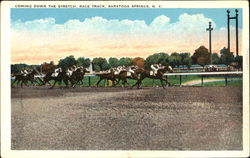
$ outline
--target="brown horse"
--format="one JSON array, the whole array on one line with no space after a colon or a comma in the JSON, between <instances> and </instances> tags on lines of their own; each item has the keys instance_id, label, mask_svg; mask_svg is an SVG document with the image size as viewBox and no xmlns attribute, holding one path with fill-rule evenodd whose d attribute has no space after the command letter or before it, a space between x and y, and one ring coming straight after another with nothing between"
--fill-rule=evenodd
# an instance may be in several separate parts
<instances>
[{"instance_id":1,"label":"brown horse","mask_svg":"<svg viewBox=\"0 0 250 158\"><path fill-rule=\"evenodd\" d=\"M36 82L34 77L37 72L38 71L32 70L32 72L25 74L17 73L19 74L15 74L11 75L16 78L15 79L12 83L11 85L13 88L13 86L17 81L17 88L20 82L21 82L21 86L22 88L24 83L27 87L29 85L27 84L29 80L34 86L35 81Z\"/></svg>"},{"instance_id":2,"label":"brown horse","mask_svg":"<svg viewBox=\"0 0 250 158\"><path fill-rule=\"evenodd\" d=\"M54 84L48 89L52 89L58 81L59 85L61 85L62 80L65 84L67 88L68 86L68 82L70 79L65 70L61 70L56 77L52 75L54 72L49 72L49 73L45 75L43 82L42 86L43 85L46 85L44 84L49 83L51 85L49 81L54 80Z\"/></svg>"},{"instance_id":3,"label":"brown horse","mask_svg":"<svg viewBox=\"0 0 250 158\"><path fill-rule=\"evenodd\" d=\"M97 83L96 84L97 88L98 87L100 82L105 79L107 80L111 80L112 82L112 86L115 86L116 85L115 82L117 83L118 82L115 77L114 71L112 69L111 72L101 74L97 74L95 75L100 77Z\"/></svg>"},{"instance_id":4,"label":"brown horse","mask_svg":"<svg viewBox=\"0 0 250 158\"><path fill-rule=\"evenodd\" d=\"M166 71L171 72L173 72L171 67L169 66L164 66L163 68L159 69L155 75L152 75L149 70L144 70L140 73L140 77L136 83L130 88L132 88L137 85L137 88L140 88L141 83L144 78L159 79L161 82L162 87L165 88L163 82L164 81L165 83L170 85L170 83L166 80L168 79L164 78L164 73L168 72Z\"/></svg>"},{"instance_id":5,"label":"brown horse","mask_svg":"<svg viewBox=\"0 0 250 158\"><path fill-rule=\"evenodd\" d=\"M123 81L122 85L125 86L125 84L129 85L130 86L128 82L127 83L127 78L130 79L138 80L138 75L144 71L144 69L142 68L137 68L133 70L134 72L134 73L126 71L127 70L123 70L117 75L114 76L117 78L118 78L118 82L116 83L117 85L120 81L121 80Z\"/></svg>"},{"instance_id":6,"label":"brown horse","mask_svg":"<svg viewBox=\"0 0 250 158\"><path fill-rule=\"evenodd\" d=\"M77 68L77 70L73 72L70 78L70 80L73 88L74 87L78 84L78 83L83 84L83 81L82 81L84 78L85 73L88 72L85 68L81 67Z\"/></svg>"},{"instance_id":7,"label":"brown horse","mask_svg":"<svg viewBox=\"0 0 250 158\"><path fill-rule=\"evenodd\" d=\"M127 78L131 79L138 80L138 78L136 74L125 70L123 70L117 75L114 76L117 78L118 78L118 80L116 84L115 85L119 84L119 83L122 79L122 86L126 86L124 85L126 84L130 86L128 82L127 83Z\"/></svg>"}]
</instances>

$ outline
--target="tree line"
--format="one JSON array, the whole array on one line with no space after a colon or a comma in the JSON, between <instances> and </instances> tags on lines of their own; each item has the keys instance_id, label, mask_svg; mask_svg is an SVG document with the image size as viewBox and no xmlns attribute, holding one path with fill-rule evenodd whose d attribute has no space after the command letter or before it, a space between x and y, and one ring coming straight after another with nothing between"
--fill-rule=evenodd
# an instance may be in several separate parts
<instances>
[{"instance_id":1,"label":"tree line","mask_svg":"<svg viewBox=\"0 0 250 158\"><path fill-rule=\"evenodd\" d=\"M145 59L141 57L132 58L128 57L117 58L115 57L111 57L107 59L102 57L98 57L91 59L84 57L80 57L76 59L73 55L68 56L63 59L59 59L58 66L66 69L74 65L80 66L89 67L92 62L93 71L104 71L114 67L123 66L128 66L135 65L149 69L151 65L156 63L164 65L169 65L173 67L173 68L178 67L186 67L190 68L193 64L197 64L203 66L211 64L210 54L208 50L205 46L201 46L196 49L192 56L189 52L180 53L174 52L170 54L170 55L164 52L157 53L150 55ZM235 57L233 52L229 52L225 47L220 50L220 54L216 53L212 53L212 64L222 64L229 65L232 63L237 63L242 68L242 56ZM11 64L11 73L15 73L19 72L24 69L36 68L39 72L41 69L46 72L56 67L56 66L52 60L49 64L45 62L40 65L15 64Z\"/></svg>"}]
</instances>

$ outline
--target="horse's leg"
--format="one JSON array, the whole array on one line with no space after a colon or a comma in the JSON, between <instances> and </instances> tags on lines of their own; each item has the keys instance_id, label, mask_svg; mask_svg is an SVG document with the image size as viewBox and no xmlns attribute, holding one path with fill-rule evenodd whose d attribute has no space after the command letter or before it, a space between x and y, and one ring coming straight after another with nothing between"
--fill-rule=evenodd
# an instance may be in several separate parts
<instances>
[{"instance_id":1,"label":"horse's leg","mask_svg":"<svg viewBox=\"0 0 250 158\"><path fill-rule=\"evenodd\" d=\"M65 79L63 81L65 84L67 89L68 85L68 81L69 80Z\"/></svg>"},{"instance_id":2,"label":"horse's leg","mask_svg":"<svg viewBox=\"0 0 250 158\"><path fill-rule=\"evenodd\" d=\"M104 79L100 77L99 81L96 83L97 88L98 87L100 82Z\"/></svg>"},{"instance_id":3,"label":"horse's leg","mask_svg":"<svg viewBox=\"0 0 250 158\"><path fill-rule=\"evenodd\" d=\"M66 85L66 81L65 83L64 79L62 79L58 81L58 84L61 89L64 87L61 86L62 82L62 80L65 84L67 88L68 86L68 82Z\"/></svg>"},{"instance_id":4,"label":"horse's leg","mask_svg":"<svg viewBox=\"0 0 250 158\"><path fill-rule=\"evenodd\" d=\"M38 78L38 82L35 78L34 81L37 85L40 85L41 80L42 79Z\"/></svg>"},{"instance_id":5,"label":"horse's leg","mask_svg":"<svg viewBox=\"0 0 250 158\"><path fill-rule=\"evenodd\" d=\"M119 77L118 80L115 84L112 85L115 86L118 84L119 84L119 83L121 79Z\"/></svg>"},{"instance_id":6,"label":"horse's leg","mask_svg":"<svg viewBox=\"0 0 250 158\"><path fill-rule=\"evenodd\" d=\"M34 82L31 80L30 81L32 84L32 86L35 86Z\"/></svg>"},{"instance_id":7,"label":"horse's leg","mask_svg":"<svg viewBox=\"0 0 250 158\"><path fill-rule=\"evenodd\" d=\"M23 88L23 81L21 81L21 88Z\"/></svg>"},{"instance_id":8,"label":"horse's leg","mask_svg":"<svg viewBox=\"0 0 250 158\"><path fill-rule=\"evenodd\" d=\"M56 79L54 83L49 89L52 89L55 85L57 83Z\"/></svg>"},{"instance_id":9,"label":"horse's leg","mask_svg":"<svg viewBox=\"0 0 250 158\"><path fill-rule=\"evenodd\" d=\"M116 87L114 86L118 83L115 83L115 79L110 80L112 81L112 87Z\"/></svg>"},{"instance_id":10,"label":"horse's leg","mask_svg":"<svg viewBox=\"0 0 250 158\"><path fill-rule=\"evenodd\" d=\"M138 80L138 76L137 75L132 73L131 78L135 80Z\"/></svg>"},{"instance_id":11,"label":"horse's leg","mask_svg":"<svg viewBox=\"0 0 250 158\"><path fill-rule=\"evenodd\" d=\"M21 84L21 86L22 88L24 83L28 88L30 86L26 83L29 81L25 80L23 81L22 79Z\"/></svg>"},{"instance_id":12,"label":"horse's leg","mask_svg":"<svg viewBox=\"0 0 250 158\"><path fill-rule=\"evenodd\" d=\"M171 85L170 82L167 81L169 80L162 78L163 82L164 80L167 86L168 84L170 86Z\"/></svg>"},{"instance_id":13,"label":"horse's leg","mask_svg":"<svg viewBox=\"0 0 250 158\"><path fill-rule=\"evenodd\" d=\"M108 87L109 87L109 79L106 79L105 84L104 83L105 88Z\"/></svg>"},{"instance_id":14,"label":"horse's leg","mask_svg":"<svg viewBox=\"0 0 250 158\"><path fill-rule=\"evenodd\" d=\"M125 82L123 78L122 80L122 88L126 87L125 86Z\"/></svg>"},{"instance_id":15,"label":"horse's leg","mask_svg":"<svg viewBox=\"0 0 250 158\"><path fill-rule=\"evenodd\" d=\"M51 83L49 81L49 80L45 82L45 84L48 83L50 87L51 85Z\"/></svg>"},{"instance_id":16,"label":"horse's leg","mask_svg":"<svg viewBox=\"0 0 250 158\"><path fill-rule=\"evenodd\" d=\"M50 86L51 85L49 81L48 80L44 80L40 85L40 86L45 85L46 85L47 82Z\"/></svg>"},{"instance_id":17,"label":"horse's leg","mask_svg":"<svg viewBox=\"0 0 250 158\"><path fill-rule=\"evenodd\" d=\"M84 76L81 80L81 85L84 86Z\"/></svg>"},{"instance_id":18,"label":"horse's leg","mask_svg":"<svg viewBox=\"0 0 250 158\"><path fill-rule=\"evenodd\" d=\"M83 79L79 80L78 82L80 86L83 85Z\"/></svg>"},{"instance_id":19,"label":"horse's leg","mask_svg":"<svg viewBox=\"0 0 250 158\"><path fill-rule=\"evenodd\" d=\"M71 86L72 87L74 88L76 86L76 82L72 80L70 80Z\"/></svg>"},{"instance_id":20,"label":"horse's leg","mask_svg":"<svg viewBox=\"0 0 250 158\"><path fill-rule=\"evenodd\" d=\"M164 80L160 79L162 87L165 89L163 82L163 81Z\"/></svg>"},{"instance_id":21,"label":"horse's leg","mask_svg":"<svg viewBox=\"0 0 250 158\"><path fill-rule=\"evenodd\" d=\"M81 81L77 80L74 86L75 87L80 84L78 83Z\"/></svg>"},{"instance_id":22,"label":"horse's leg","mask_svg":"<svg viewBox=\"0 0 250 158\"><path fill-rule=\"evenodd\" d=\"M130 86L130 85L127 80L128 79L124 78L124 87L126 83L128 86Z\"/></svg>"},{"instance_id":23,"label":"horse's leg","mask_svg":"<svg viewBox=\"0 0 250 158\"><path fill-rule=\"evenodd\" d=\"M73 88L78 85L79 85L80 81L78 81L80 80L76 81L76 83L72 86Z\"/></svg>"},{"instance_id":24,"label":"horse's leg","mask_svg":"<svg viewBox=\"0 0 250 158\"><path fill-rule=\"evenodd\" d=\"M11 87L13 87L14 83L18 80L15 79L13 83L12 81Z\"/></svg>"},{"instance_id":25,"label":"horse's leg","mask_svg":"<svg viewBox=\"0 0 250 158\"><path fill-rule=\"evenodd\" d=\"M39 77L38 76L39 83L37 80L38 85L41 85L43 82L41 78Z\"/></svg>"},{"instance_id":26,"label":"horse's leg","mask_svg":"<svg viewBox=\"0 0 250 158\"><path fill-rule=\"evenodd\" d=\"M132 85L131 89L135 86L137 85L138 90L142 81L145 77L141 77L141 78L137 80L137 82L133 85Z\"/></svg>"},{"instance_id":27,"label":"horse's leg","mask_svg":"<svg viewBox=\"0 0 250 158\"><path fill-rule=\"evenodd\" d=\"M28 87L29 87L28 82L28 80L27 80L23 83Z\"/></svg>"},{"instance_id":28,"label":"horse's leg","mask_svg":"<svg viewBox=\"0 0 250 158\"><path fill-rule=\"evenodd\" d=\"M20 82L20 80L17 80L17 88Z\"/></svg>"},{"instance_id":29,"label":"horse's leg","mask_svg":"<svg viewBox=\"0 0 250 158\"><path fill-rule=\"evenodd\" d=\"M39 78L40 83L39 86L46 85L47 81L48 80L42 79L44 80L40 79Z\"/></svg>"}]
</instances>

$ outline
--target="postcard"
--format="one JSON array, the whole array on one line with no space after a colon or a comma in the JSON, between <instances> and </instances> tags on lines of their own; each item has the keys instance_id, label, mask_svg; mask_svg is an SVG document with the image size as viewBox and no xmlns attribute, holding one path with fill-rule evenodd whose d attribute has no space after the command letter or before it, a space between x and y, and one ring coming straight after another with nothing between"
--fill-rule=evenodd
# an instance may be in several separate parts
<instances>
[{"instance_id":1,"label":"postcard","mask_svg":"<svg viewBox=\"0 0 250 158\"><path fill-rule=\"evenodd\" d=\"M108 1L3 1L1 7L1 145L1 154L2 158L23 157L130 157L245 157L249 156L249 10L247 1Z\"/></svg>"}]
</instances>

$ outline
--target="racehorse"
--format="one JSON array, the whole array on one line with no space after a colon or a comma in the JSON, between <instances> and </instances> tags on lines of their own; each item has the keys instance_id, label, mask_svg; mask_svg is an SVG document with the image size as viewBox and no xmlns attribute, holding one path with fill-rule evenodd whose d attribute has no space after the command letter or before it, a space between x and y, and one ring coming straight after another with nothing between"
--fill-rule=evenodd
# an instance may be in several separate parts
<instances>
[{"instance_id":1,"label":"racehorse","mask_svg":"<svg viewBox=\"0 0 250 158\"><path fill-rule=\"evenodd\" d=\"M25 74L17 73L19 74L14 74L11 76L15 77L14 83L13 81L11 85L12 87L15 83L16 81L17 83L17 88L18 86L18 85L21 81L21 86L22 88L24 83L27 87L29 85L27 84L29 80L34 86L34 82L36 82L34 77L37 72L38 71L32 70L32 72Z\"/></svg>"},{"instance_id":2,"label":"racehorse","mask_svg":"<svg viewBox=\"0 0 250 158\"><path fill-rule=\"evenodd\" d=\"M114 76L117 78L118 78L118 80L116 84L115 85L119 84L120 80L122 80L122 85L125 86L125 84L129 85L129 86L131 85L127 82L127 78L134 79L134 80L138 80L138 78L136 74L125 70L123 70L117 75Z\"/></svg>"},{"instance_id":3,"label":"racehorse","mask_svg":"<svg viewBox=\"0 0 250 158\"><path fill-rule=\"evenodd\" d=\"M159 79L161 82L162 87L165 88L163 82L164 80L165 82L165 83L170 85L171 84L167 81L168 80L164 78L164 73L168 72L166 71L171 72L173 72L171 67L169 66L165 66L161 68L160 68L155 75L151 74L152 73L148 70L144 70L140 73L140 77L136 83L130 88L132 88L137 85L137 88L140 88L141 83L144 78Z\"/></svg>"},{"instance_id":4,"label":"racehorse","mask_svg":"<svg viewBox=\"0 0 250 158\"><path fill-rule=\"evenodd\" d=\"M51 85L49 81L52 80L56 81L54 83L49 89L52 89L58 81L59 85L61 85L62 80L65 84L67 88L68 86L68 82L70 79L68 75L67 75L65 70L59 69L58 75L57 76L53 76L53 73L55 72L49 72L49 73L45 75L43 82L42 86L43 85L46 85L44 84L49 83Z\"/></svg>"},{"instance_id":5,"label":"racehorse","mask_svg":"<svg viewBox=\"0 0 250 158\"><path fill-rule=\"evenodd\" d=\"M79 67L75 70L77 71L74 71L70 77L70 82L71 80L72 87L75 87L78 83L83 84L83 81L82 81L84 78L85 73L88 72L85 68L81 67Z\"/></svg>"},{"instance_id":6,"label":"racehorse","mask_svg":"<svg viewBox=\"0 0 250 158\"><path fill-rule=\"evenodd\" d=\"M114 72L112 69L110 72L101 74L97 74L95 75L100 77L97 83L96 84L97 88L98 87L100 82L105 79L107 80L111 80L112 82L112 84L113 88L116 84L114 83L118 81L116 80Z\"/></svg>"},{"instance_id":7,"label":"racehorse","mask_svg":"<svg viewBox=\"0 0 250 158\"><path fill-rule=\"evenodd\" d=\"M118 78L118 82L116 83L117 85L120 81L121 80L123 81L123 85L124 87L126 83L127 84L130 86L128 82L127 83L127 78L131 79L138 80L138 75L144 71L144 69L142 68L135 68L137 69L133 69L134 73L124 70L123 70L117 75L114 76L117 78Z\"/></svg>"}]
</instances>

